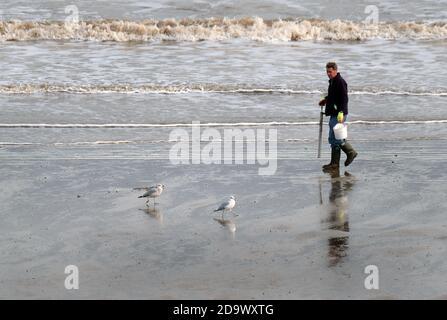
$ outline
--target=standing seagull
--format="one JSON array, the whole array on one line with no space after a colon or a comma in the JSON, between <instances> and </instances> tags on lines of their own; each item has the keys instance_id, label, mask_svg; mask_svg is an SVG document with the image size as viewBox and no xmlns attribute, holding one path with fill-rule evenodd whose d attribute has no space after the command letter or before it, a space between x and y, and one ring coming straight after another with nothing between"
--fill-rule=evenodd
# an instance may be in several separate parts
<instances>
[{"instance_id":1,"label":"standing seagull","mask_svg":"<svg viewBox=\"0 0 447 320\"><path fill-rule=\"evenodd\" d=\"M222 211L222 215L224 211L232 211L232 210L234 207L236 202L235 201L235 197L233 196L231 196L228 200L222 203L214 212L221 211Z\"/></svg>"},{"instance_id":2,"label":"standing seagull","mask_svg":"<svg viewBox=\"0 0 447 320\"><path fill-rule=\"evenodd\" d=\"M148 188L135 188L135 190L137 190L142 189L147 191L142 195L137 198L148 198L148 200L146 202L146 206L148 206L148 202L150 201L150 198L155 198L159 197L163 191L165 187L165 186L161 184L157 184L156 186L152 186ZM154 207L155 205L155 199L154 200Z\"/></svg>"}]
</instances>

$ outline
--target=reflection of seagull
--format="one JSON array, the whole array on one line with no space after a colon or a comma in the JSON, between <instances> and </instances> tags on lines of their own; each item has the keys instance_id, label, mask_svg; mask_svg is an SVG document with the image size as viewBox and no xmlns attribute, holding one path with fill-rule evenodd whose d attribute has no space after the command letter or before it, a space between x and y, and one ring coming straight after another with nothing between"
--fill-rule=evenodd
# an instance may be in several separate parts
<instances>
[{"instance_id":1,"label":"reflection of seagull","mask_svg":"<svg viewBox=\"0 0 447 320\"><path fill-rule=\"evenodd\" d=\"M226 227L232 234L234 236L236 230L236 226L234 222L230 220L226 220L222 218L220 219L214 218L215 222L216 221L224 227Z\"/></svg>"},{"instance_id":2,"label":"reflection of seagull","mask_svg":"<svg viewBox=\"0 0 447 320\"><path fill-rule=\"evenodd\" d=\"M232 211L232 210L234 207L236 202L235 201L235 197L233 196L231 196L228 200L222 203L214 212L221 211L222 211L222 214L225 211Z\"/></svg>"},{"instance_id":3,"label":"reflection of seagull","mask_svg":"<svg viewBox=\"0 0 447 320\"><path fill-rule=\"evenodd\" d=\"M150 198L155 198L159 197L163 191L165 187L165 186L161 184L157 184L156 186L152 186L148 188L134 188L134 190L146 190L146 192L142 195L137 198L148 198L148 200L146 202L147 207L149 202ZM154 206L155 204L155 199L154 200Z\"/></svg>"},{"instance_id":4,"label":"reflection of seagull","mask_svg":"<svg viewBox=\"0 0 447 320\"><path fill-rule=\"evenodd\" d=\"M155 208L151 208L139 209L139 210L143 211L153 218L157 220L160 224L163 224L163 215L160 211L159 209L154 207Z\"/></svg>"}]
</instances>

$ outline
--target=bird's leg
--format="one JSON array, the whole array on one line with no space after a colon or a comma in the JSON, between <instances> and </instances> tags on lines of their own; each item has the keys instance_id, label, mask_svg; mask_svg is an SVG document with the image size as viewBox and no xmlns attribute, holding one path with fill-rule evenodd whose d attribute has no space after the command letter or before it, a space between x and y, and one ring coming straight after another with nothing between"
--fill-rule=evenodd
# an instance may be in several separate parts
<instances>
[{"instance_id":1,"label":"bird's leg","mask_svg":"<svg viewBox=\"0 0 447 320\"><path fill-rule=\"evenodd\" d=\"M149 198L146 202L146 206L149 207L148 203L150 199Z\"/></svg>"}]
</instances>

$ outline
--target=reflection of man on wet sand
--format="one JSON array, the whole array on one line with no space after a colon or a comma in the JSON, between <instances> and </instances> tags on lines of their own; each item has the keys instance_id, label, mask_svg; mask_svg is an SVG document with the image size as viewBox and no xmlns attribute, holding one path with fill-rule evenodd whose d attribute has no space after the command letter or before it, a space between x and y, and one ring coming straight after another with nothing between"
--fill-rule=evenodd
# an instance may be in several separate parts
<instances>
[{"instance_id":1,"label":"reflection of man on wet sand","mask_svg":"<svg viewBox=\"0 0 447 320\"><path fill-rule=\"evenodd\" d=\"M329 266L334 266L340 262L347 255L349 236L349 223L347 211L348 203L347 193L351 190L354 184L354 177L346 171L344 176L340 176L340 172L338 169L330 172L331 180L331 188L329 198L330 204L327 218L323 221L325 228L335 231L328 239L328 250Z\"/></svg>"}]
</instances>

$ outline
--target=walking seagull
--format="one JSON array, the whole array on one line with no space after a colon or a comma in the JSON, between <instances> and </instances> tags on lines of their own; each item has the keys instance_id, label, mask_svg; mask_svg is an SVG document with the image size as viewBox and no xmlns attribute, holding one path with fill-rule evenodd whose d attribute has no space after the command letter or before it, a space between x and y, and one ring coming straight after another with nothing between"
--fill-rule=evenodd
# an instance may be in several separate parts
<instances>
[{"instance_id":1,"label":"walking seagull","mask_svg":"<svg viewBox=\"0 0 447 320\"><path fill-rule=\"evenodd\" d=\"M154 198L154 207L155 205L155 198L159 197L163 191L165 187L165 186L161 184L157 184L157 185L146 188L134 188L134 190L146 190L146 192L142 195L137 198L148 198L148 200L146 202L146 206L149 206L148 203L150 200L150 198Z\"/></svg>"},{"instance_id":2,"label":"walking seagull","mask_svg":"<svg viewBox=\"0 0 447 320\"><path fill-rule=\"evenodd\" d=\"M235 197L233 196L231 196L228 200L222 203L214 212L221 211L222 211L222 215L224 211L232 211L232 210L234 207L236 202L235 201Z\"/></svg>"}]
</instances>

